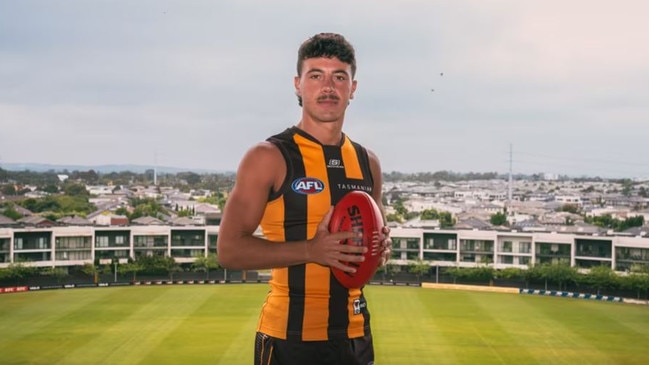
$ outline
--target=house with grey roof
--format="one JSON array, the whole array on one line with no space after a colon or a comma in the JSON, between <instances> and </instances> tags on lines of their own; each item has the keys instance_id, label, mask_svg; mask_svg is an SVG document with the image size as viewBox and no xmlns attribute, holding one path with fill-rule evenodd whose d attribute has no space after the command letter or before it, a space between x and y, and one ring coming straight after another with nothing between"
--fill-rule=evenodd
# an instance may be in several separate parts
<instances>
[{"instance_id":1,"label":"house with grey roof","mask_svg":"<svg viewBox=\"0 0 649 365\"><path fill-rule=\"evenodd\" d=\"M54 226L54 222L46 218L40 216L32 215L31 216L27 216L20 219L17 222L27 226L45 227L49 227Z\"/></svg>"},{"instance_id":2,"label":"house with grey roof","mask_svg":"<svg viewBox=\"0 0 649 365\"><path fill-rule=\"evenodd\" d=\"M188 217L178 217L171 220L170 223L175 226L195 226L200 225L202 224L198 221Z\"/></svg>"},{"instance_id":3,"label":"house with grey roof","mask_svg":"<svg viewBox=\"0 0 649 365\"><path fill-rule=\"evenodd\" d=\"M148 216L143 216L145 217L140 217L133 220L132 221L131 223L135 225L164 225L164 222L156 218Z\"/></svg>"},{"instance_id":4,"label":"house with grey roof","mask_svg":"<svg viewBox=\"0 0 649 365\"><path fill-rule=\"evenodd\" d=\"M462 230L466 229L475 230L490 230L494 228L489 222L475 217L470 216L460 220L454 225L454 229Z\"/></svg>"},{"instance_id":5,"label":"house with grey roof","mask_svg":"<svg viewBox=\"0 0 649 365\"><path fill-rule=\"evenodd\" d=\"M73 226L89 226L93 225L93 223L87 219L77 216L67 216L61 218L57 220L57 223L66 224L64 225Z\"/></svg>"},{"instance_id":6,"label":"house with grey roof","mask_svg":"<svg viewBox=\"0 0 649 365\"><path fill-rule=\"evenodd\" d=\"M0 214L0 226L11 226L16 225L16 221L10 218Z\"/></svg>"},{"instance_id":7,"label":"house with grey roof","mask_svg":"<svg viewBox=\"0 0 649 365\"><path fill-rule=\"evenodd\" d=\"M24 217L34 215L34 213L27 209L17 204L13 204L13 209Z\"/></svg>"}]
</instances>

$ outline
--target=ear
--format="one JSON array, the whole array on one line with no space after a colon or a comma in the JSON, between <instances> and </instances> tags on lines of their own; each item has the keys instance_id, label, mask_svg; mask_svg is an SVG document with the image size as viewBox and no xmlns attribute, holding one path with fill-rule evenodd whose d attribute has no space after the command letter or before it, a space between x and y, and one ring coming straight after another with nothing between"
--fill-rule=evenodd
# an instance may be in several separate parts
<instances>
[{"instance_id":1,"label":"ear","mask_svg":"<svg viewBox=\"0 0 649 365\"><path fill-rule=\"evenodd\" d=\"M357 81L353 79L351 87L350 96L349 98L350 100L354 98L354 92L356 91L357 85Z\"/></svg>"},{"instance_id":2,"label":"ear","mask_svg":"<svg viewBox=\"0 0 649 365\"><path fill-rule=\"evenodd\" d=\"M295 92L296 96L301 97L302 95L301 96L300 80L301 80L300 76L295 76L294 79L294 84Z\"/></svg>"}]
</instances>

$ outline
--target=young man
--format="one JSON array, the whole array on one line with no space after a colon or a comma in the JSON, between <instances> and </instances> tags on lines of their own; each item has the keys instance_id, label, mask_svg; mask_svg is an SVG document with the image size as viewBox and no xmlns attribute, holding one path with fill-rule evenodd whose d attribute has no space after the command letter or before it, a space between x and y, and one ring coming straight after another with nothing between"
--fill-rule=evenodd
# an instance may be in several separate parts
<instances>
[{"instance_id":1,"label":"young man","mask_svg":"<svg viewBox=\"0 0 649 365\"><path fill-rule=\"evenodd\" d=\"M381 209L382 176L379 160L374 154L348 138L342 131L345 111L357 88L355 51L342 35L322 32L304 42L298 52L297 75L294 80L295 91L303 114L298 124L251 148L243 158L238 169L235 186L227 201L219 231L218 250L220 263L226 268L244 270L273 268L270 289L259 319L255 344L255 364L273 365L308 364L373 364L373 352L369 313L362 289L348 289L339 284L331 272L332 266L349 272L354 270L340 262L359 262L367 248L338 244L342 240L355 237L356 233L348 232L329 233L328 226L334 206L347 191L360 189L370 193ZM390 255L389 229L385 227L383 244L383 264ZM252 236L260 224L265 238Z\"/></svg>"}]
</instances>

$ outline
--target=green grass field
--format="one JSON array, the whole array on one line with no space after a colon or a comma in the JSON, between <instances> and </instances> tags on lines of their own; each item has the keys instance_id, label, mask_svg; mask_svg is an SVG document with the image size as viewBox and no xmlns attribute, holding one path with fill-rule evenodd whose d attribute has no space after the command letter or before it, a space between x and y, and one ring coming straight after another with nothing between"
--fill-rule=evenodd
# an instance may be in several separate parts
<instances>
[{"instance_id":1,"label":"green grass field","mask_svg":"<svg viewBox=\"0 0 649 365\"><path fill-rule=\"evenodd\" d=\"M0 364L229 364L252 364L254 328L267 288L266 284L234 284L230 285L183 285L98 288L59 290L0 295ZM366 291L372 316L377 365L431 364L649 364L649 306L524 295L398 287L369 286Z\"/></svg>"}]
</instances>

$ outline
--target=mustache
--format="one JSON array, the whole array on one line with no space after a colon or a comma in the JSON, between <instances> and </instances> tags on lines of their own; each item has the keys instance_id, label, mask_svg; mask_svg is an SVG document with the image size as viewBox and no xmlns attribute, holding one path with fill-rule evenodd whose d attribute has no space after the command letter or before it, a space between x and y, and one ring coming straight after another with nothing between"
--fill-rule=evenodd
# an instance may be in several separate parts
<instances>
[{"instance_id":1,"label":"mustache","mask_svg":"<svg viewBox=\"0 0 649 365\"><path fill-rule=\"evenodd\" d=\"M337 101L341 99L337 96L332 94L325 94L327 95L323 95L317 98L317 101L319 101L328 100L326 99Z\"/></svg>"}]
</instances>

